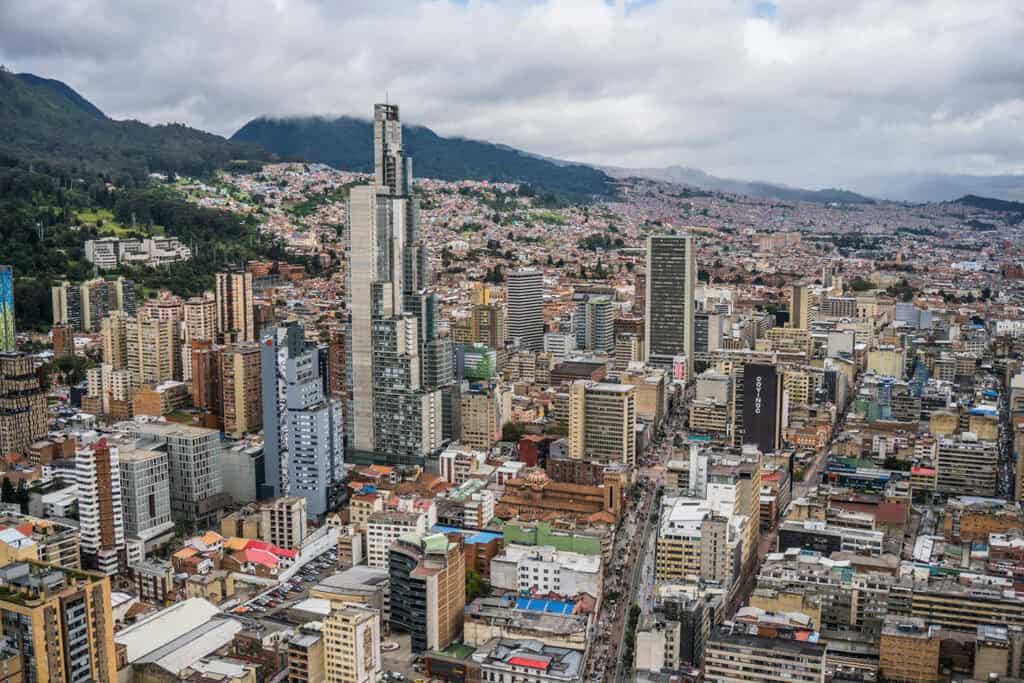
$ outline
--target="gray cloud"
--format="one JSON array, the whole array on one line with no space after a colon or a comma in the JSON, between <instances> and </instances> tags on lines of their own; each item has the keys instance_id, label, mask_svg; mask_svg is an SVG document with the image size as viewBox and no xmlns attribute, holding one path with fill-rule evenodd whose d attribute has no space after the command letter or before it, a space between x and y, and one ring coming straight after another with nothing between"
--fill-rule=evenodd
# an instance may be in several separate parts
<instances>
[{"instance_id":1,"label":"gray cloud","mask_svg":"<svg viewBox=\"0 0 1024 683\"><path fill-rule=\"evenodd\" d=\"M497 141L551 156L626 166L687 165L734 177L766 179L810 186L837 185L864 175L895 172L1024 173L1024 80L1024 5L1017 0L780 0L771 19L743 0L699 0L627 6L580 0L537 2L332 2L311 0L196 3L34 0L0 3L0 61L12 68L64 80L112 116L155 122L178 121L226 135L256 115L343 114L366 116L386 92L403 105L404 117L441 132Z\"/></svg>"}]
</instances>

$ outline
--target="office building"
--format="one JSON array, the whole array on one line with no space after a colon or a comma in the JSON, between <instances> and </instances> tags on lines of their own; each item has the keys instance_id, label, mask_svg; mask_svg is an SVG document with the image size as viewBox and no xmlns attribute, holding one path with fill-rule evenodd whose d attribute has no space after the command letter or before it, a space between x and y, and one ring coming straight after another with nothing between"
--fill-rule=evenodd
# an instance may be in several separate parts
<instances>
[{"instance_id":1,"label":"office building","mask_svg":"<svg viewBox=\"0 0 1024 683\"><path fill-rule=\"evenodd\" d=\"M600 555L588 555L556 549L552 546L528 546L509 544L490 561L490 584L496 588L509 592L545 594L554 593L561 596L572 597L585 593L595 597L602 594L602 560Z\"/></svg>"},{"instance_id":2,"label":"office building","mask_svg":"<svg viewBox=\"0 0 1024 683\"><path fill-rule=\"evenodd\" d=\"M572 383L569 395L569 456L574 459L609 464L636 465L636 386L629 384L613 384L579 380Z\"/></svg>"},{"instance_id":3,"label":"office building","mask_svg":"<svg viewBox=\"0 0 1024 683\"><path fill-rule=\"evenodd\" d=\"M376 609L357 605L348 605L340 609L332 610L323 625L324 651L327 679L333 683L376 683L382 670L381 661L381 615Z\"/></svg>"},{"instance_id":4,"label":"office building","mask_svg":"<svg viewBox=\"0 0 1024 683\"><path fill-rule=\"evenodd\" d=\"M810 311L809 290L806 285L794 285L790 287L790 306L789 327L808 330L810 329Z\"/></svg>"},{"instance_id":5,"label":"office building","mask_svg":"<svg viewBox=\"0 0 1024 683\"><path fill-rule=\"evenodd\" d=\"M77 451L75 457L76 481L78 496L82 559L85 567L110 575L115 574L126 567L126 550L120 467L117 449L109 447L104 439Z\"/></svg>"},{"instance_id":6,"label":"office building","mask_svg":"<svg viewBox=\"0 0 1024 683\"><path fill-rule=\"evenodd\" d=\"M140 318L128 318L125 322L127 368L133 375L136 386L156 384L169 380L180 380L182 376L181 368L180 323L172 320L147 319Z\"/></svg>"},{"instance_id":7,"label":"office building","mask_svg":"<svg viewBox=\"0 0 1024 683\"><path fill-rule=\"evenodd\" d=\"M537 352L542 351L545 328L543 309L543 274L533 267L510 272L506 277L508 315L507 319L508 335L512 340L518 340L520 349Z\"/></svg>"},{"instance_id":8,"label":"office building","mask_svg":"<svg viewBox=\"0 0 1024 683\"><path fill-rule=\"evenodd\" d=\"M576 348L606 353L614 352L615 341L614 328L614 315L611 297L607 295L599 295L582 293L574 295L574 300L576 304Z\"/></svg>"},{"instance_id":9,"label":"office building","mask_svg":"<svg viewBox=\"0 0 1024 683\"><path fill-rule=\"evenodd\" d=\"M693 240L691 236L660 235L647 238L647 261L645 327L646 331L645 348L647 363L668 369L672 368L676 358L685 357L686 377L692 377L695 333L695 307L696 261Z\"/></svg>"},{"instance_id":10,"label":"office building","mask_svg":"<svg viewBox=\"0 0 1024 683\"><path fill-rule=\"evenodd\" d=\"M220 462L223 449L220 433L216 430L178 424L177 423L125 423L119 425L125 438L139 438L156 443L142 447L162 447L168 455L171 507L174 519L201 525L215 519L219 519L219 513L228 501L224 493Z\"/></svg>"},{"instance_id":11,"label":"office building","mask_svg":"<svg viewBox=\"0 0 1024 683\"><path fill-rule=\"evenodd\" d=\"M0 353L0 453L24 452L33 443L45 437L47 430L47 413L46 396L40 385L39 378L36 373L34 360L31 356L17 353Z\"/></svg>"},{"instance_id":12,"label":"office building","mask_svg":"<svg viewBox=\"0 0 1024 683\"><path fill-rule=\"evenodd\" d=\"M227 342L256 342L256 330L254 313L253 274L246 271L238 271L221 272L216 274L216 331Z\"/></svg>"},{"instance_id":13,"label":"office building","mask_svg":"<svg viewBox=\"0 0 1024 683\"><path fill-rule=\"evenodd\" d=\"M384 569L388 567L388 555L390 547L398 537L408 533L423 534L432 526L432 521L427 513L422 511L412 512L387 512L380 511L370 513L366 520L367 556L367 563L369 567Z\"/></svg>"},{"instance_id":14,"label":"office building","mask_svg":"<svg viewBox=\"0 0 1024 683\"><path fill-rule=\"evenodd\" d=\"M966 432L958 438L941 438L938 443L937 476L936 488L939 492L960 496L972 496L995 497L997 493L999 470L999 452L996 442L979 440L974 433Z\"/></svg>"},{"instance_id":15,"label":"office building","mask_svg":"<svg viewBox=\"0 0 1024 683\"><path fill-rule=\"evenodd\" d=\"M11 266L0 266L0 353L12 353L16 351L15 315L14 298L14 281L13 270Z\"/></svg>"},{"instance_id":16,"label":"office building","mask_svg":"<svg viewBox=\"0 0 1024 683\"><path fill-rule=\"evenodd\" d=\"M306 342L302 326L291 324L265 333L260 344L266 486L273 489L273 495L303 496L307 502L308 516L318 519L334 508L338 498L338 486L341 480L344 449L341 403L324 397L317 346Z\"/></svg>"},{"instance_id":17,"label":"office building","mask_svg":"<svg viewBox=\"0 0 1024 683\"><path fill-rule=\"evenodd\" d=\"M240 439L247 433L258 431L263 425L263 407L261 385L261 349L257 344L231 344L219 352L220 381L221 395L220 406L222 411L225 434ZM216 357L206 358L209 363L209 371L214 372L217 366ZM214 388L210 387L205 393L209 394Z\"/></svg>"},{"instance_id":18,"label":"office building","mask_svg":"<svg viewBox=\"0 0 1024 683\"><path fill-rule=\"evenodd\" d=\"M807 640L792 640L739 633L719 633L711 636L705 650L704 667L704 680L708 683L736 683L748 681L759 683L825 683L826 645Z\"/></svg>"},{"instance_id":19,"label":"office building","mask_svg":"<svg viewBox=\"0 0 1024 683\"><path fill-rule=\"evenodd\" d=\"M442 392L423 384L422 345L434 336L433 298L421 290L426 282L425 253L419 240L418 205L412 191L411 161L403 153L398 106L378 103L375 107L374 134L375 183L351 189L346 217L347 257L346 292L350 322L346 353L349 365L346 369L348 448L371 460L389 459L417 464L440 447L443 430Z\"/></svg>"},{"instance_id":20,"label":"office building","mask_svg":"<svg viewBox=\"0 0 1024 683\"><path fill-rule=\"evenodd\" d=\"M62 568L30 562L18 562L0 568L0 619L5 640L21 657L21 676L13 680L29 683L115 681L118 677L113 633L114 621L112 614L110 582L106 576L93 572L66 571Z\"/></svg>"},{"instance_id":21,"label":"office building","mask_svg":"<svg viewBox=\"0 0 1024 683\"><path fill-rule=\"evenodd\" d=\"M146 546L155 545L154 539L160 539L175 530L171 513L169 464L167 453L161 449L135 448L128 444L117 447L120 473L120 489L124 518L125 536L129 539L140 539Z\"/></svg>"},{"instance_id":22,"label":"office building","mask_svg":"<svg viewBox=\"0 0 1024 683\"><path fill-rule=\"evenodd\" d=\"M940 664L940 649L942 638L937 628L930 627L924 619L905 616L889 615L885 619L879 643L879 672L885 680L894 683L936 683L943 680Z\"/></svg>"},{"instance_id":23,"label":"office building","mask_svg":"<svg viewBox=\"0 0 1024 683\"><path fill-rule=\"evenodd\" d=\"M783 384L775 366L753 363L747 363L743 368L743 377L736 383L743 385L742 398L742 406L739 401L734 403L734 415L742 415L742 445L753 444L763 453L773 453L779 449L782 443L783 432L786 425L786 408L783 391Z\"/></svg>"},{"instance_id":24,"label":"office building","mask_svg":"<svg viewBox=\"0 0 1024 683\"><path fill-rule=\"evenodd\" d=\"M445 648L461 636L465 601L465 568L463 550L460 543L453 542L442 533L432 535L406 534L399 537L390 547L388 568L391 588L391 604L390 625L392 630L411 634L413 652L418 653Z\"/></svg>"}]
</instances>

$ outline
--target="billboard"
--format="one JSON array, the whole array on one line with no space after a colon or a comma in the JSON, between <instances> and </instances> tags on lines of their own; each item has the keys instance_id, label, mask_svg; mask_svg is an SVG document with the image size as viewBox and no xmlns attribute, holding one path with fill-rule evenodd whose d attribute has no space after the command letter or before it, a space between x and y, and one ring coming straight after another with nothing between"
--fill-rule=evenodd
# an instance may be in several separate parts
<instances>
[{"instance_id":1,"label":"billboard","mask_svg":"<svg viewBox=\"0 0 1024 683\"><path fill-rule=\"evenodd\" d=\"M0 266L0 352L16 352L14 298L14 288L13 269L8 266Z\"/></svg>"},{"instance_id":2,"label":"billboard","mask_svg":"<svg viewBox=\"0 0 1024 683\"><path fill-rule=\"evenodd\" d=\"M744 369L744 405L743 410L744 444L756 444L763 453L775 452L779 436L779 416L780 404L779 377L775 366L762 364L745 364Z\"/></svg>"}]
</instances>

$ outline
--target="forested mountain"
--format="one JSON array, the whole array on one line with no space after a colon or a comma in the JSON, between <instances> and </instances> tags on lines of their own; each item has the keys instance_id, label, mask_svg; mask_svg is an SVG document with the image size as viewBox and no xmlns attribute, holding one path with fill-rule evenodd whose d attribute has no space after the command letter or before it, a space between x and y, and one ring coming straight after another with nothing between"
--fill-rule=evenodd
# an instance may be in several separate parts
<instances>
[{"instance_id":1,"label":"forested mountain","mask_svg":"<svg viewBox=\"0 0 1024 683\"><path fill-rule=\"evenodd\" d=\"M258 146L229 141L224 138L178 124L151 126L135 121L116 121L109 118L90 102L64 83L30 74L16 74L0 69L0 153L27 161L45 161L58 163L66 167L105 174L126 185L129 178L138 179L150 172L171 172L200 176L235 159L267 159L268 153Z\"/></svg>"},{"instance_id":2,"label":"forested mountain","mask_svg":"<svg viewBox=\"0 0 1024 683\"><path fill-rule=\"evenodd\" d=\"M500 182L525 182L548 191L579 197L610 194L614 188L611 178L602 171L588 166L556 163L503 145L460 138L445 138L423 126L405 125L403 129L403 144L407 153L413 158L413 172L416 177L455 180L467 179ZM256 143L281 156L325 163L339 169L365 172L372 171L372 121L349 117L331 119L319 117L276 119L262 117L249 122L232 136L233 141Z\"/></svg>"}]
</instances>

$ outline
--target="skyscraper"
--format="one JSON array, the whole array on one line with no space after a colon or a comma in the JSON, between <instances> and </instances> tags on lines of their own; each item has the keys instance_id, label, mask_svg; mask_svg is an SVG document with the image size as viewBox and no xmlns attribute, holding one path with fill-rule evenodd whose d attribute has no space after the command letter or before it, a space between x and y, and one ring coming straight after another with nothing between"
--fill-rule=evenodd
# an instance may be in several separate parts
<instances>
[{"instance_id":1,"label":"skyscraper","mask_svg":"<svg viewBox=\"0 0 1024 683\"><path fill-rule=\"evenodd\" d=\"M805 285L794 285L789 289L791 290L790 313L790 322L789 326L793 328L809 329L809 306L808 287Z\"/></svg>"},{"instance_id":2,"label":"skyscraper","mask_svg":"<svg viewBox=\"0 0 1024 683\"><path fill-rule=\"evenodd\" d=\"M126 566L125 534L121 492L121 475L117 448L111 448L103 438L95 443L76 452L75 462L83 562L86 567L110 575L116 574Z\"/></svg>"},{"instance_id":3,"label":"skyscraper","mask_svg":"<svg viewBox=\"0 0 1024 683\"><path fill-rule=\"evenodd\" d=\"M16 351L14 296L14 285L13 270L10 266L0 265L0 352L10 353Z\"/></svg>"},{"instance_id":4,"label":"skyscraper","mask_svg":"<svg viewBox=\"0 0 1024 683\"><path fill-rule=\"evenodd\" d=\"M399 537L389 548L388 558L391 598L390 626L393 631L410 633L412 637L411 649L415 653L443 649L460 636L462 631L462 615L465 604L465 562L461 543L452 542L443 534L424 535L410 532Z\"/></svg>"},{"instance_id":5,"label":"skyscraper","mask_svg":"<svg viewBox=\"0 0 1024 683\"><path fill-rule=\"evenodd\" d=\"M424 344L434 337L433 301L423 289L427 279L425 254L419 239L418 206L412 194L411 160L404 155L397 105L375 105L374 138L375 183L351 189L347 214L347 294L350 319L346 347L347 432L349 449L373 458L417 462L441 446L442 416L440 391L424 385L421 354Z\"/></svg>"},{"instance_id":6,"label":"skyscraper","mask_svg":"<svg viewBox=\"0 0 1024 683\"><path fill-rule=\"evenodd\" d=\"M172 320L142 319L144 318L127 318L125 325L127 360L127 368L133 375L137 386L141 387L169 380L180 380L182 359L180 336L180 323Z\"/></svg>"},{"instance_id":7,"label":"skyscraper","mask_svg":"<svg viewBox=\"0 0 1024 683\"><path fill-rule=\"evenodd\" d=\"M672 370L673 357L686 356L687 378L692 376L694 350L696 262L692 238L687 235L660 235L647 237L646 299L646 355L648 364Z\"/></svg>"},{"instance_id":8,"label":"skyscraper","mask_svg":"<svg viewBox=\"0 0 1024 683\"><path fill-rule=\"evenodd\" d=\"M545 330L543 311L543 277L541 272L534 268L524 268L509 273L507 278L508 336L519 341L521 349L537 352L543 351L543 338Z\"/></svg>"},{"instance_id":9,"label":"skyscraper","mask_svg":"<svg viewBox=\"0 0 1024 683\"><path fill-rule=\"evenodd\" d=\"M230 341L249 342L257 341L254 315L253 276L250 272L239 270L235 271L216 273L216 329L218 333L226 336Z\"/></svg>"},{"instance_id":10,"label":"skyscraper","mask_svg":"<svg viewBox=\"0 0 1024 683\"><path fill-rule=\"evenodd\" d=\"M222 392L221 405L224 421L224 432L235 438L240 438L248 432L257 431L262 425L263 413L261 383L261 349L254 344L233 344L223 349L220 353L219 364L216 358L209 359L210 363L221 371L220 386Z\"/></svg>"},{"instance_id":11,"label":"skyscraper","mask_svg":"<svg viewBox=\"0 0 1024 683\"><path fill-rule=\"evenodd\" d=\"M22 452L32 443L43 438L47 431L47 406L45 393L41 388L32 357L27 355L2 353L0 357L0 453Z\"/></svg>"},{"instance_id":12,"label":"skyscraper","mask_svg":"<svg viewBox=\"0 0 1024 683\"><path fill-rule=\"evenodd\" d=\"M612 302L610 296L581 293L574 296L576 304L576 344L577 348L609 353L614 350L614 318Z\"/></svg>"},{"instance_id":13,"label":"skyscraper","mask_svg":"<svg viewBox=\"0 0 1024 683\"><path fill-rule=\"evenodd\" d=\"M273 489L273 496L287 495L304 497L307 502L307 512L310 517L320 518L334 507L342 472L344 443L341 404L324 397L317 345L306 342L303 327L293 323L264 334L260 347L263 408L266 486Z\"/></svg>"}]
</instances>

